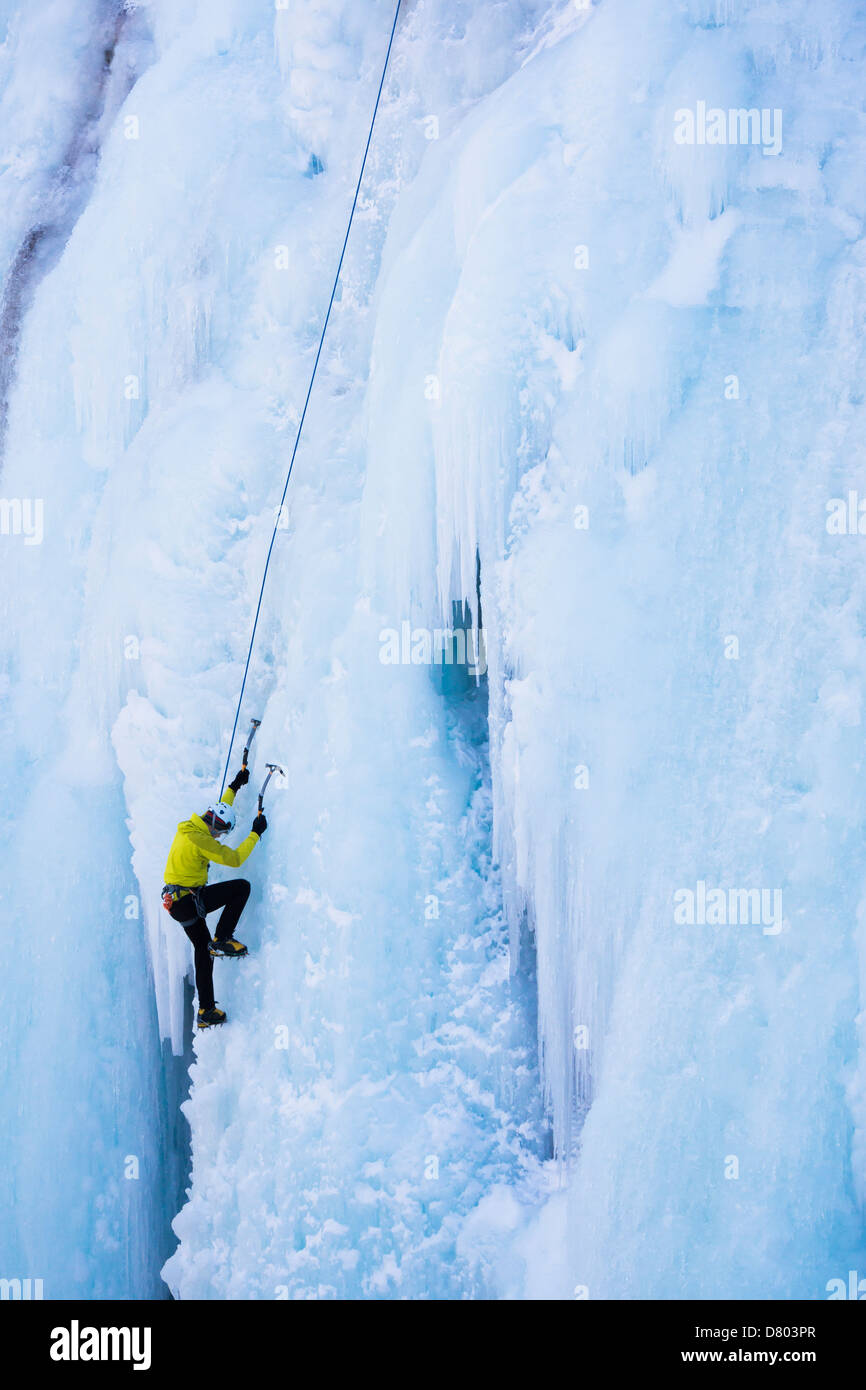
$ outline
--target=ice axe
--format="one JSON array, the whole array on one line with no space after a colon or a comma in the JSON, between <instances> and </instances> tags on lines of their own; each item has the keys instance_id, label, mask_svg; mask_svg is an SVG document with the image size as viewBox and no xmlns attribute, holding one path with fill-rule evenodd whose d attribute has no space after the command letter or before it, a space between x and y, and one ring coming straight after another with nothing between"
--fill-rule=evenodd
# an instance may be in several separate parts
<instances>
[{"instance_id":1,"label":"ice axe","mask_svg":"<svg viewBox=\"0 0 866 1390\"><path fill-rule=\"evenodd\" d=\"M243 754L242 768L246 769L247 767L250 748L256 733L262 721L257 719L252 719L245 743Z\"/></svg>"},{"instance_id":2,"label":"ice axe","mask_svg":"<svg viewBox=\"0 0 866 1390\"><path fill-rule=\"evenodd\" d=\"M266 763L267 775L262 785L258 798L258 811L261 815L263 811L263 801L266 789L271 778L275 772L279 772L283 777L285 774L283 770L279 765L272 763Z\"/></svg>"}]
</instances>

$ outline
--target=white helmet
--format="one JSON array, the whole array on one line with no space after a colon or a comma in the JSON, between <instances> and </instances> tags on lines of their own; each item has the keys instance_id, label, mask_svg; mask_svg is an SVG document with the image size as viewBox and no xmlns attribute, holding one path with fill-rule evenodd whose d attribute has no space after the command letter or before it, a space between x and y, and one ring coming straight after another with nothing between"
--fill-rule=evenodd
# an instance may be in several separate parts
<instances>
[{"instance_id":1,"label":"white helmet","mask_svg":"<svg viewBox=\"0 0 866 1390\"><path fill-rule=\"evenodd\" d=\"M220 835L233 831L236 820L235 812L232 806L222 801L209 806L203 818L206 824L210 826L214 834Z\"/></svg>"}]
</instances>

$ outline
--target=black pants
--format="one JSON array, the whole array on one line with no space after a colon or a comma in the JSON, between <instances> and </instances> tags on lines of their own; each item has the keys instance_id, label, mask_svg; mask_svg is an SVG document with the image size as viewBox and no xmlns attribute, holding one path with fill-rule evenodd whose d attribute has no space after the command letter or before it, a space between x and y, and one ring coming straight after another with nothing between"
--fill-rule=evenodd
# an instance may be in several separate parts
<instances>
[{"instance_id":1,"label":"black pants","mask_svg":"<svg viewBox=\"0 0 866 1390\"><path fill-rule=\"evenodd\" d=\"M213 978L213 961L208 949L211 938L204 915L197 915L194 920L189 920L195 911L195 899L187 893L171 906L170 915L181 924L194 947L195 973L199 1007L206 1010L214 1007ZM197 891L204 914L223 908L215 933L216 940L224 940L232 935L248 899L250 891L250 883L242 878L205 886Z\"/></svg>"}]
</instances>

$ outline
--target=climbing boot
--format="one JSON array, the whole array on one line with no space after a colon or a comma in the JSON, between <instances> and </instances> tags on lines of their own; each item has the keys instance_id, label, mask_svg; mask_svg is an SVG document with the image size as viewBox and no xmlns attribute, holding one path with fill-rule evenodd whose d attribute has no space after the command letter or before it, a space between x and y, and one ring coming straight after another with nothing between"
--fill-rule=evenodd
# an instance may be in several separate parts
<instances>
[{"instance_id":1,"label":"climbing boot","mask_svg":"<svg viewBox=\"0 0 866 1390\"><path fill-rule=\"evenodd\" d=\"M209 1009L198 1008L197 1025L199 1029L203 1029L213 1026L222 1024L226 1021L227 1013L215 1006Z\"/></svg>"},{"instance_id":2,"label":"climbing boot","mask_svg":"<svg viewBox=\"0 0 866 1390\"><path fill-rule=\"evenodd\" d=\"M213 938L209 946L209 952L212 957L223 957L237 959L248 954L247 947L231 936L224 939Z\"/></svg>"}]
</instances>

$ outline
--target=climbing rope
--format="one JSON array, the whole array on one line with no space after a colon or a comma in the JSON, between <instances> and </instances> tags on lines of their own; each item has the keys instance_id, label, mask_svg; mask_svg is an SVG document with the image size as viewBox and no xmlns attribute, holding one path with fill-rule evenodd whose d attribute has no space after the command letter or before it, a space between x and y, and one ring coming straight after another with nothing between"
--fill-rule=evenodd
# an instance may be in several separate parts
<instances>
[{"instance_id":1,"label":"climbing rope","mask_svg":"<svg viewBox=\"0 0 866 1390\"><path fill-rule=\"evenodd\" d=\"M357 183L328 305L298 426L283 490L265 562L238 702L221 785L220 797L224 790L251 660L269 566L293 469L316 376L356 209L390 58L402 1L397 0L396 8Z\"/></svg>"}]
</instances>

